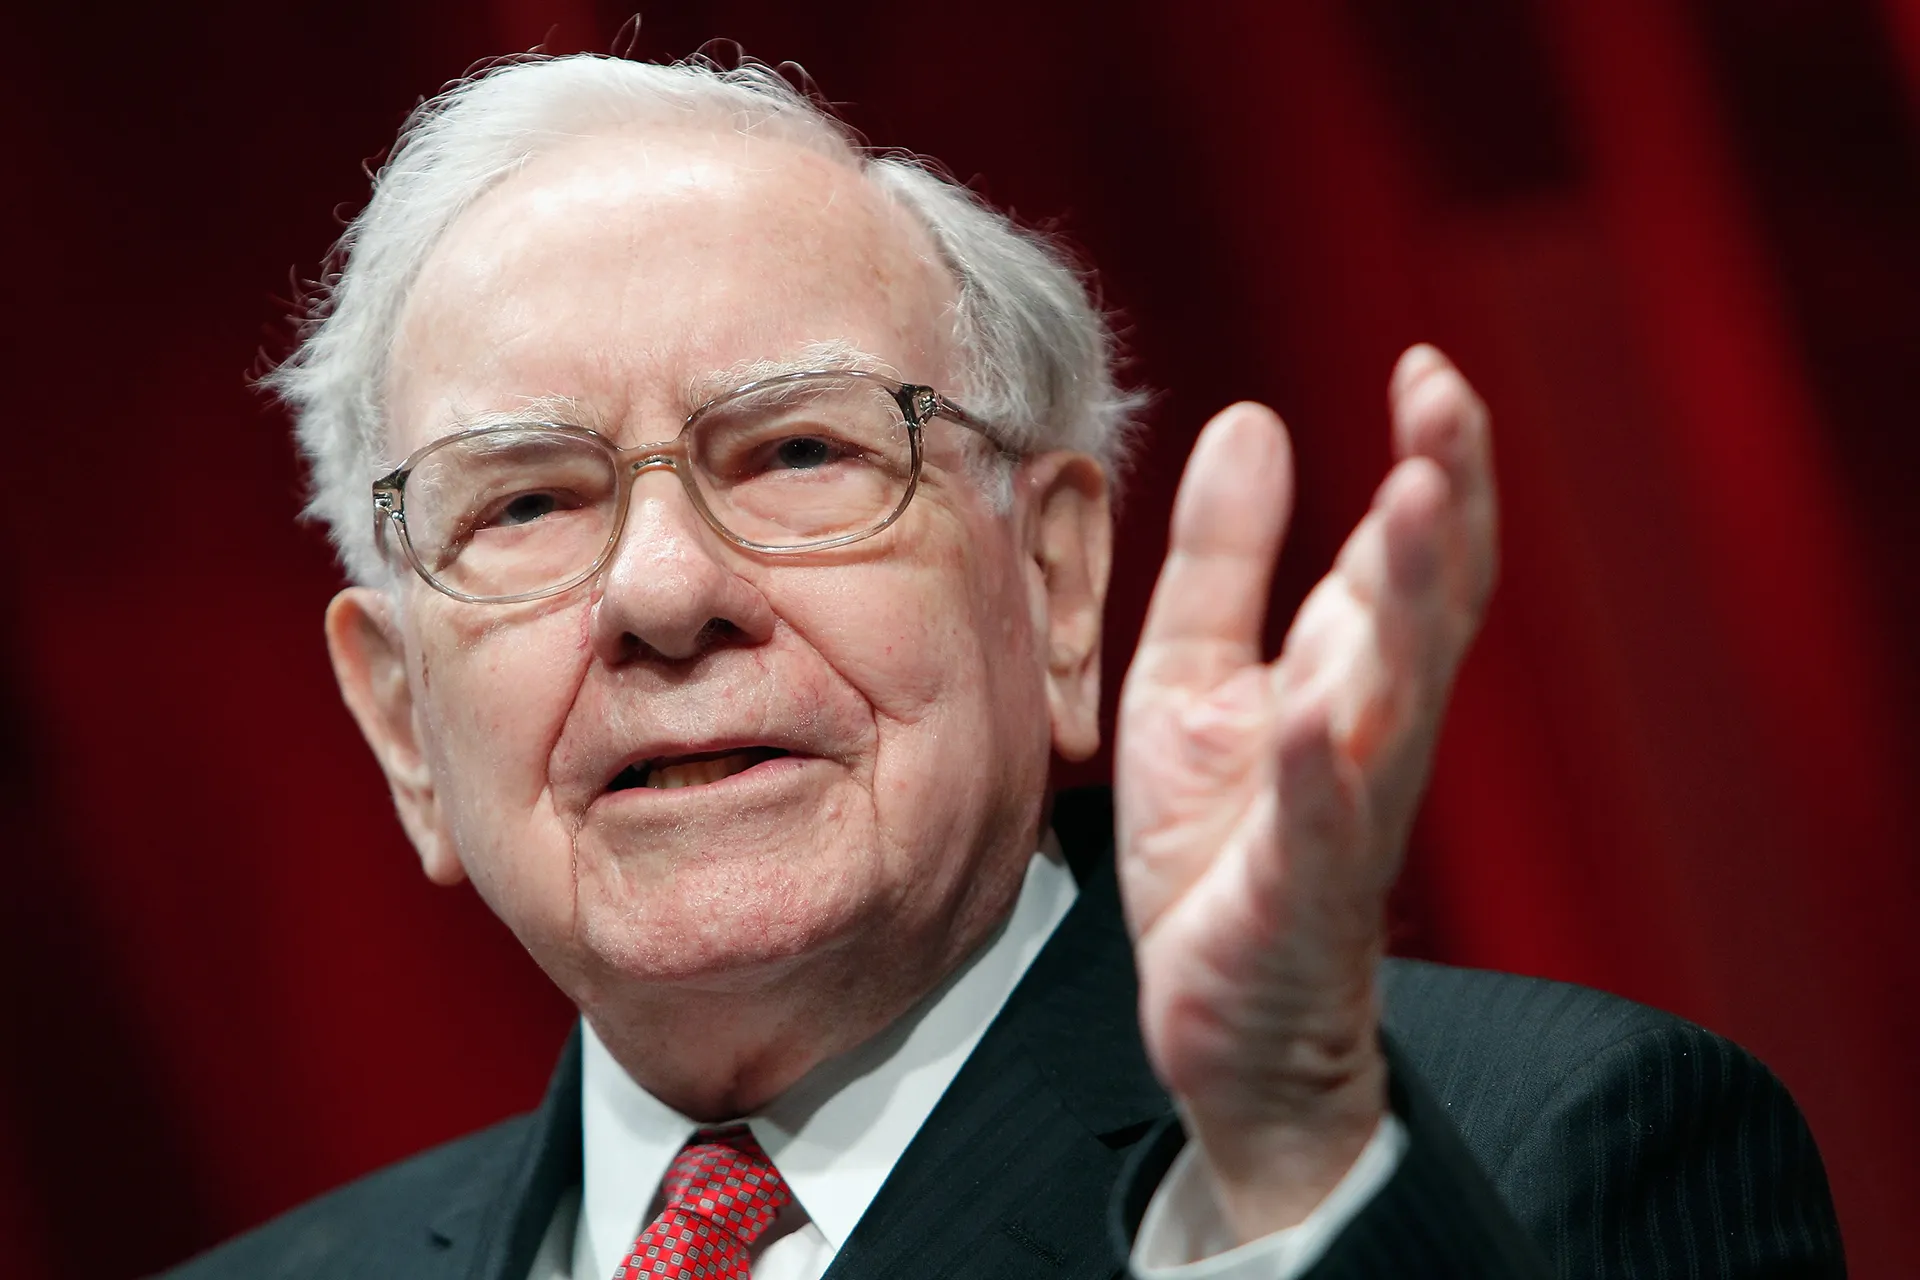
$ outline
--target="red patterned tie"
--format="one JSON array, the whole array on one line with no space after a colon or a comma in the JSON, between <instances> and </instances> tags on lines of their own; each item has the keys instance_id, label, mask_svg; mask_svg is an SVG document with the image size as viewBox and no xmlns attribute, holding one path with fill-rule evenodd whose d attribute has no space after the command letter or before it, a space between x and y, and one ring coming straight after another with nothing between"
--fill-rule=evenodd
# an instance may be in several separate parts
<instances>
[{"instance_id":1,"label":"red patterned tie","mask_svg":"<svg viewBox=\"0 0 1920 1280\"><path fill-rule=\"evenodd\" d=\"M780 1175L745 1125L698 1131L676 1157L661 1186L665 1208L642 1231L612 1280L750 1280L750 1249L792 1197Z\"/></svg>"}]
</instances>

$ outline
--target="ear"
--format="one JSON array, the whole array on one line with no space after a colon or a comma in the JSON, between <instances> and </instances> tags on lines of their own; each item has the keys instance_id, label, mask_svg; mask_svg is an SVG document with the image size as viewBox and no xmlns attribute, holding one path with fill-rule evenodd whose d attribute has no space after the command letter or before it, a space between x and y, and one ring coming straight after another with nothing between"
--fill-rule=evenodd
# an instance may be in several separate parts
<instances>
[{"instance_id":1,"label":"ear","mask_svg":"<svg viewBox=\"0 0 1920 1280\"><path fill-rule=\"evenodd\" d=\"M1100 742L1100 648L1104 604L1111 566L1112 522L1105 471L1086 454L1058 452L1038 455L1023 462L1018 477L1029 554L1033 563L1032 606L1036 632L1045 643L1047 696L1055 751L1070 761L1083 760L1096 753Z\"/></svg>"},{"instance_id":2,"label":"ear","mask_svg":"<svg viewBox=\"0 0 1920 1280\"><path fill-rule=\"evenodd\" d=\"M466 875L441 820L432 773L424 754L403 636L391 596L372 588L354 587L342 591L329 603L324 627L334 671L344 699L387 778L402 825L415 846L428 879L440 885L458 884Z\"/></svg>"}]
</instances>

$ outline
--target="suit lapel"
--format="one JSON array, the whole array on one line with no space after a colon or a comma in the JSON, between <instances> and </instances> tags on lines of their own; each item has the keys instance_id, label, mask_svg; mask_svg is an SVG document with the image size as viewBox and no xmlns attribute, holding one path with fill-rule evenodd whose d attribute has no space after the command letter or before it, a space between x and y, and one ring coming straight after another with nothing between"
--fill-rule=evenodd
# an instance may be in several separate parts
<instances>
[{"instance_id":1,"label":"suit lapel","mask_svg":"<svg viewBox=\"0 0 1920 1280\"><path fill-rule=\"evenodd\" d=\"M448 1263L443 1274L474 1280L524 1280L563 1193L579 1182L581 1174L581 1035L576 1023L539 1108L520 1123L520 1130L510 1140L491 1145L448 1191L429 1224L430 1237Z\"/></svg>"},{"instance_id":2,"label":"suit lapel","mask_svg":"<svg viewBox=\"0 0 1920 1280\"><path fill-rule=\"evenodd\" d=\"M1003 1280L1105 1280L1123 1271L1106 1234L1108 1199L1131 1147L1171 1110L1168 1098L1153 1077L1139 1039L1132 951L1121 920L1102 792L1083 799L1063 795L1054 821L1082 884L1081 894L904 1155L827 1273L827 1280L911 1280L917 1277L980 1276Z\"/></svg>"},{"instance_id":3,"label":"suit lapel","mask_svg":"<svg viewBox=\"0 0 1920 1280\"><path fill-rule=\"evenodd\" d=\"M1108 1237L1108 1201L1128 1155L1172 1107L1149 1067L1139 1038L1132 950L1122 922L1113 865L1106 791L1060 795L1053 820L1082 889L1078 898L902 1158L827 1273L827 1280L915 1280L920 1277L980 1276L1000 1280L1109 1280L1125 1270ZM445 1265L436 1274L472 1280L523 1280L563 1193L580 1179L580 1045L577 1027L559 1061L543 1102L509 1139L490 1145L443 1195L428 1229Z\"/></svg>"}]
</instances>

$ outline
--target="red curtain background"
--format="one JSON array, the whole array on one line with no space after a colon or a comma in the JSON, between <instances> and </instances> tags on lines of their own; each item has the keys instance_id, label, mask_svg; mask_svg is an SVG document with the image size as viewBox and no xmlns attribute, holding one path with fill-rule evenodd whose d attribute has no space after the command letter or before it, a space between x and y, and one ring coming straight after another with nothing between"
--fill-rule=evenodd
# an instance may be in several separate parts
<instances>
[{"instance_id":1,"label":"red curtain background","mask_svg":"<svg viewBox=\"0 0 1920 1280\"><path fill-rule=\"evenodd\" d=\"M1485 635L1463 676L1398 907L1402 951L1592 983L1675 1011L1740 1039L1775 1066L1803 1104L1827 1156L1857 1276L1909 1275L1912 1206L1920 1203L1920 966L1914 942L1920 729L1920 545L1912 496L1920 476L1920 6L1895 0L1211 0L974 0L971 4L662 0L636 36L639 56L680 56L725 36L765 59L796 59L874 142L930 152L1029 223L1056 228L1098 266L1144 384L1160 392L1125 514L1108 667L1117 684L1158 562L1176 470L1205 414L1234 397L1267 398L1295 425L1304 492L1275 607L1275 637L1385 470L1384 378L1399 347L1425 337L1451 350L1495 405L1506 514L1504 579ZM415 100L484 55L532 47L609 49L627 5L578 0L21 5L0 97L8 137L0 509L0 1270L11 1276L126 1277L162 1266L358 1173L533 1103L571 1012L469 891L433 891L421 878L327 672L318 619L338 580L320 534L294 523L300 479L281 417L247 386L261 353L286 350L285 299L366 193L361 171Z\"/></svg>"}]
</instances>

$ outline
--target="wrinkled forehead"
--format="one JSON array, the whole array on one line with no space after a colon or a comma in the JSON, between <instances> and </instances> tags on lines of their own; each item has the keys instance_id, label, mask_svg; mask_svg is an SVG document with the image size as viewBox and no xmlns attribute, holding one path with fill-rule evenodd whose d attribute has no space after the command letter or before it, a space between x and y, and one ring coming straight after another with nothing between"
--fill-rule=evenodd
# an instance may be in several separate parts
<instances>
[{"instance_id":1,"label":"wrinkled forehead","mask_svg":"<svg viewBox=\"0 0 1920 1280\"><path fill-rule=\"evenodd\" d=\"M402 311L385 389L392 450L400 455L476 416L513 412L523 402L569 400L590 408L601 422L686 413L722 372L828 349L859 350L908 379L950 385L955 374L953 281L923 228L849 164L791 143L705 129L584 138L533 159L463 212L430 253Z\"/></svg>"}]
</instances>

